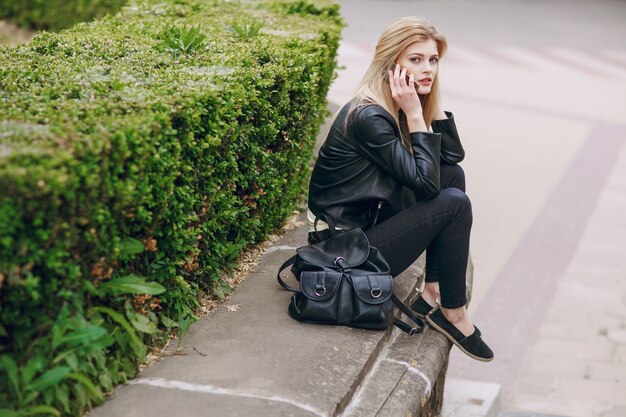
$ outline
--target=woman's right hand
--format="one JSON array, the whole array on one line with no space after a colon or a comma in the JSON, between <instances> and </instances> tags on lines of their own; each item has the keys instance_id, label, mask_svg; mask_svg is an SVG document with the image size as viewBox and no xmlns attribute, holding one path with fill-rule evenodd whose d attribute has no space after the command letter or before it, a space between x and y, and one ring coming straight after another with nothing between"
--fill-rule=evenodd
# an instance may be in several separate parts
<instances>
[{"instance_id":1,"label":"woman's right hand","mask_svg":"<svg viewBox=\"0 0 626 417\"><path fill-rule=\"evenodd\" d=\"M404 112L407 118L408 127L410 132L421 131L427 131L426 125L424 121L421 104L418 96L413 74L411 74L407 84L407 68L401 68L397 63L393 71L389 70L389 81L391 89L392 97L397 104Z\"/></svg>"}]
</instances>

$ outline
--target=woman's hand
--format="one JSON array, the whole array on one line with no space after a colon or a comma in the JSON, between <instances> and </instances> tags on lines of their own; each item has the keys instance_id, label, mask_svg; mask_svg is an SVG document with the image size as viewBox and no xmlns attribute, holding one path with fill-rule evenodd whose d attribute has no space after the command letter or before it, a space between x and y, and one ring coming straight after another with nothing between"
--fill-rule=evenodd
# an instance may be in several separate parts
<instances>
[{"instance_id":1,"label":"woman's hand","mask_svg":"<svg viewBox=\"0 0 626 417\"><path fill-rule=\"evenodd\" d=\"M394 71L389 70L389 81L393 99L404 112L407 118L408 127L410 132L423 131L428 131L424 121L421 104L415 86L414 76L411 74L407 83L407 72L406 68L400 68L400 65L396 64Z\"/></svg>"}]
</instances>

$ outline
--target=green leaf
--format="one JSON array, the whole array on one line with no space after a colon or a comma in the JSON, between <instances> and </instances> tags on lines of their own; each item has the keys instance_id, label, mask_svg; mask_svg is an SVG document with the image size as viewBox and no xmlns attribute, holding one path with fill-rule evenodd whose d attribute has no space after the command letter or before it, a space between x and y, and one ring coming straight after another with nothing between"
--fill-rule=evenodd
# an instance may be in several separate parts
<instances>
[{"instance_id":1,"label":"green leaf","mask_svg":"<svg viewBox=\"0 0 626 417\"><path fill-rule=\"evenodd\" d=\"M71 371L69 367L62 366L50 370L46 372L38 378L31 383L26 386L26 391L33 392L40 391L44 389L54 385L58 383L65 378L70 371Z\"/></svg>"},{"instance_id":2,"label":"green leaf","mask_svg":"<svg viewBox=\"0 0 626 417\"><path fill-rule=\"evenodd\" d=\"M62 384L54 387L54 392L56 401L62 406L63 410L66 414L70 414L69 388L67 384Z\"/></svg>"},{"instance_id":3,"label":"green leaf","mask_svg":"<svg viewBox=\"0 0 626 417\"><path fill-rule=\"evenodd\" d=\"M173 327L177 327L178 325L179 324L168 317L164 315L161 315L160 318L162 323L169 329L170 329Z\"/></svg>"},{"instance_id":4,"label":"green leaf","mask_svg":"<svg viewBox=\"0 0 626 417\"><path fill-rule=\"evenodd\" d=\"M179 45L173 40L169 38L166 38L165 41L166 46L167 46L172 49L175 50L179 48Z\"/></svg>"},{"instance_id":5,"label":"green leaf","mask_svg":"<svg viewBox=\"0 0 626 417\"><path fill-rule=\"evenodd\" d=\"M113 344L115 341L110 335L106 335L90 343L88 347L89 347L89 352L98 351L106 348Z\"/></svg>"},{"instance_id":6,"label":"green leaf","mask_svg":"<svg viewBox=\"0 0 626 417\"><path fill-rule=\"evenodd\" d=\"M48 364L49 364L48 359L40 355L31 358L25 365L20 368L21 375L23 384L28 385L33 379L35 375L41 372L49 367Z\"/></svg>"},{"instance_id":7,"label":"green leaf","mask_svg":"<svg viewBox=\"0 0 626 417\"><path fill-rule=\"evenodd\" d=\"M134 255L144 252L145 248L143 243L139 240L132 238L127 238L121 242L119 255L121 259L126 259Z\"/></svg>"},{"instance_id":8,"label":"green leaf","mask_svg":"<svg viewBox=\"0 0 626 417\"><path fill-rule=\"evenodd\" d=\"M68 326L69 322L68 317L69 313L67 307L63 306L52 327L52 349L54 350L58 347L61 342L62 337L66 330Z\"/></svg>"},{"instance_id":9,"label":"green leaf","mask_svg":"<svg viewBox=\"0 0 626 417\"><path fill-rule=\"evenodd\" d=\"M240 20L233 23L230 27L230 31L238 37L245 40L253 37L257 35L265 23L258 21L255 19L251 21Z\"/></svg>"},{"instance_id":10,"label":"green leaf","mask_svg":"<svg viewBox=\"0 0 626 417\"><path fill-rule=\"evenodd\" d=\"M226 296L226 293L223 287L219 286L220 287L215 287L213 290L213 294L218 297L220 301L224 301Z\"/></svg>"},{"instance_id":11,"label":"green leaf","mask_svg":"<svg viewBox=\"0 0 626 417\"><path fill-rule=\"evenodd\" d=\"M73 370L77 370L79 365L78 358L75 353L72 352L65 356L65 360L69 367Z\"/></svg>"},{"instance_id":12,"label":"green leaf","mask_svg":"<svg viewBox=\"0 0 626 417\"><path fill-rule=\"evenodd\" d=\"M45 414L59 416L62 414L55 408L50 406L44 405L30 407L26 409L21 411L19 415L20 417L25 416L35 416L41 414Z\"/></svg>"},{"instance_id":13,"label":"green leaf","mask_svg":"<svg viewBox=\"0 0 626 417\"><path fill-rule=\"evenodd\" d=\"M181 317L179 322L178 341L178 348L180 349L182 345L183 340L191 324L191 320L186 319L183 317Z\"/></svg>"},{"instance_id":14,"label":"green leaf","mask_svg":"<svg viewBox=\"0 0 626 417\"><path fill-rule=\"evenodd\" d=\"M32 398L28 403L30 404L35 399L39 396L41 396L35 404L40 404L51 405L55 400L55 395L56 387L61 386L65 386L65 384L57 384L40 392L34 392L29 394Z\"/></svg>"},{"instance_id":15,"label":"green leaf","mask_svg":"<svg viewBox=\"0 0 626 417\"><path fill-rule=\"evenodd\" d=\"M87 390L91 394L92 398L96 400L98 403L102 403L104 400L102 393L87 377L81 374L75 373L69 373L66 378L72 379L82 384Z\"/></svg>"},{"instance_id":16,"label":"green leaf","mask_svg":"<svg viewBox=\"0 0 626 417\"><path fill-rule=\"evenodd\" d=\"M90 309L88 315L91 315L96 312L99 312L107 315L116 322L121 325L126 332L129 337L131 342L131 346L137 357L141 360L145 359L146 352L146 348L137 335L133 329L132 325L123 317L123 315L111 309L106 307L97 306Z\"/></svg>"},{"instance_id":17,"label":"green leaf","mask_svg":"<svg viewBox=\"0 0 626 417\"><path fill-rule=\"evenodd\" d=\"M141 332L151 334L158 333L159 331L155 324L149 320L149 318L140 314L134 314L134 318L130 320L134 327Z\"/></svg>"},{"instance_id":18,"label":"green leaf","mask_svg":"<svg viewBox=\"0 0 626 417\"><path fill-rule=\"evenodd\" d=\"M52 335L52 339L51 346L52 350L55 350L61 344L62 338L62 331L58 323L55 323L52 327L51 331Z\"/></svg>"},{"instance_id":19,"label":"green leaf","mask_svg":"<svg viewBox=\"0 0 626 417\"><path fill-rule=\"evenodd\" d=\"M200 48L207 36L201 33L200 34L199 26L186 28L188 27L179 28L171 27L166 30L164 41L165 45L173 51L176 52L190 53Z\"/></svg>"},{"instance_id":20,"label":"green leaf","mask_svg":"<svg viewBox=\"0 0 626 417\"><path fill-rule=\"evenodd\" d=\"M129 294L143 294L156 295L165 292L166 290L161 284L154 282L146 282L145 277L142 277L132 274L126 276L113 279L100 284L100 289L108 293Z\"/></svg>"},{"instance_id":21,"label":"green leaf","mask_svg":"<svg viewBox=\"0 0 626 417\"><path fill-rule=\"evenodd\" d=\"M0 337L7 337L8 335L8 334L5 328L1 322L0 325Z\"/></svg>"},{"instance_id":22,"label":"green leaf","mask_svg":"<svg viewBox=\"0 0 626 417\"><path fill-rule=\"evenodd\" d=\"M20 387L19 388L18 372L17 367L13 359L7 355L3 355L0 359L0 369L4 369L14 395L18 398L18 402L21 402L22 397Z\"/></svg>"},{"instance_id":23,"label":"green leaf","mask_svg":"<svg viewBox=\"0 0 626 417\"><path fill-rule=\"evenodd\" d=\"M88 281L84 281L83 284L83 286L88 293L95 296L101 296L100 291L95 286L92 282Z\"/></svg>"},{"instance_id":24,"label":"green leaf","mask_svg":"<svg viewBox=\"0 0 626 417\"><path fill-rule=\"evenodd\" d=\"M83 406L87 403L87 394L86 389L83 385L77 384L79 385L74 386L73 393L74 398L75 396L73 403L76 408L76 406L82 410Z\"/></svg>"},{"instance_id":25,"label":"green leaf","mask_svg":"<svg viewBox=\"0 0 626 417\"><path fill-rule=\"evenodd\" d=\"M105 328L93 326L79 328L61 338L59 345L64 344L68 344L72 346L86 345L93 341L105 336L107 332Z\"/></svg>"},{"instance_id":26,"label":"green leaf","mask_svg":"<svg viewBox=\"0 0 626 417\"><path fill-rule=\"evenodd\" d=\"M113 386L111 375L109 372L102 372L98 377L100 387L101 385L105 392L110 391L112 390Z\"/></svg>"},{"instance_id":27,"label":"green leaf","mask_svg":"<svg viewBox=\"0 0 626 417\"><path fill-rule=\"evenodd\" d=\"M29 404L33 402L41 393L42 395L41 391L34 391L30 392L27 392L24 399L22 400L23 404ZM44 390L44 393L48 392Z\"/></svg>"},{"instance_id":28,"label":"green leaf","mask_svg":"<svg viewBox=\"0 0 626 417\"><path fill-rule=\"evenodd\" d=\"M0 417L19 417L20 414L12 410L6 409L0 409Z\"/></svg>"}]
</instances>

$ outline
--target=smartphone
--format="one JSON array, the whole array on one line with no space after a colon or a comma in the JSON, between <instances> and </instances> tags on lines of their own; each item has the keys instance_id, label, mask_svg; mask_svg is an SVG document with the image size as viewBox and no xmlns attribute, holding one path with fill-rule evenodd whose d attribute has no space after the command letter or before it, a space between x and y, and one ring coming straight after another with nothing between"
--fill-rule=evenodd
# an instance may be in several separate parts
<instances>
[{"instance_id":1,"label":"smartphone","mask_svg":"<svg viewBox=\"0 0 626 417\"><path fill-rule=\"evenodd\" d=\"M406 77L406 81L408 85L410 82L410 75L407 70ZM396 65L400 65L396 63L393 63L390 69L393 73L395 70ZM414 81L414 85L419 86L415 80ZM400 66L401 70L404 67Z\"/></svg>"}]
</instances>

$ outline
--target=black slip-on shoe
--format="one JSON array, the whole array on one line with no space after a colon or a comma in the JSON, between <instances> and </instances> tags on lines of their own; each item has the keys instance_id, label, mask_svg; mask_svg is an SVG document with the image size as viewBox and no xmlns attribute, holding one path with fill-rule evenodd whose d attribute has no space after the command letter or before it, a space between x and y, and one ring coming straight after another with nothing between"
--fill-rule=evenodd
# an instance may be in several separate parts
<instances>
[{"instance_id":1,"label":"black slip-on shoe","mask_svg":"<svg viewBox=\"0 0 626 417\"><path fill-rule=\"evenodd\" d=\"M420 295L417 299L417 300L412 303L410 307L416 314L420 318L424 319L429 312L434 308L424 300L424 298Z\"/></svg>"},{"instance_id":2,"label":"black slip-on shoe","mask_svg":"<svg viewBox=\"0 0 626 417\"><path fill-rule=\"evenodd\" d=\"M429 324L444 335L464 353L474 359L486 362L493 360L494 356L493 352L482 339L480 331L476 326L474 331L470 336L466 336L460 331L450 322L446 318L439 307L429 313L426 318Z\"/></svg>"},{"instance_id":3,"label":"black slip-on shoe","mask_svg":"<svg viewBox=\"0 0 626 417\"><path fill-rule=\"evenodd\" d=\"M434 309L440 307L437 304L437 307L433 307L425 301L421 295L420 295L417 300L412 303L411 308L416 314L420 318L425 319L428 314ZM481 334L480 329L476 328L478 336L482 335Z\"/></svg>"}]
</instances>

